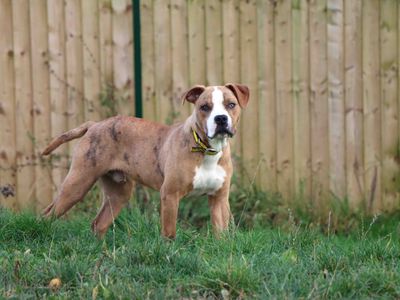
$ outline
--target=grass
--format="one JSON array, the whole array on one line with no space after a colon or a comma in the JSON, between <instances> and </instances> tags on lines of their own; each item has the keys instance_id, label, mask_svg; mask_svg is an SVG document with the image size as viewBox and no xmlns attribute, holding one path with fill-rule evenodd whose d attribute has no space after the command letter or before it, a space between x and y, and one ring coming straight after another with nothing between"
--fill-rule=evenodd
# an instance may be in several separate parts
<instances>
[{"instance_id":1,"label":"grass","mask_svg":"<svg viewBox=\"0 0 400 300\"><path fill-rule=\"evenodd\" d=\"M180 223L176 240L172 242L163 240L160 236L159 220L156 210L143 214L137 209L125 210L118 219L103 241L97 240L90 231L90 220L93 216L93 211L86 212L81 206L67 219L47 221L29 213L15 214L0 208L0 297L25 299L32 298L137 299L218 298L222 299L235 298L261 299L272 298L400 298L400 225L392 218L366 219L350 232L341 232L333 234L310 223L297 222L289 215L288 219L276 226L266 224L235 228L218 240L212 235L209 224L198 229L184 222ZM61 278L61 288L52 289L47 286L52 278ZM181 215L190 216L190 209L183 208ZM250 217L246 214L242 214L243 220Z\"/></svg>"}]
</instances>

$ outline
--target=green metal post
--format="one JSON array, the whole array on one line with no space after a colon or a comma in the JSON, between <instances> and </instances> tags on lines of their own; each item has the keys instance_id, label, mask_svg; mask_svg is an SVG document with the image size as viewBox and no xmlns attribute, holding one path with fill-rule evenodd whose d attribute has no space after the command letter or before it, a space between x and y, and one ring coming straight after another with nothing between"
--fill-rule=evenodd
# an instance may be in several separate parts
<instances>
[{"instance_id":1,"label":"green metal post","mask_svg":"<svg viewBox=\"0 0 400 300\"><path fill-rule=\"evenodd\" d=\"M141 39L140 16L140 0L132 0L133 18L133 27L134 49L134 67L135 89L135 117L143 117L142 96L142 73L141 66L142 68L141 53Z\"/></svg>"}]
</instances>

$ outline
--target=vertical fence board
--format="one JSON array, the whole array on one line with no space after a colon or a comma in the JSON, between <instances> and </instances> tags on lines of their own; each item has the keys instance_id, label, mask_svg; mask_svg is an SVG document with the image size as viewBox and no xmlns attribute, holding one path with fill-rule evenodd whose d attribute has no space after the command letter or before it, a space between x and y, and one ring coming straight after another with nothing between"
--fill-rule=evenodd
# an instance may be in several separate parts
<instances>
[{"instance_id":1,"label":"vertical fence board","mask_svg":"<svg viewBox=\"0 0 400 300\"><path fill-rule=\"evenodd\" d=\"M197 84L206 85L206 49L205 26L205 0L194 0L192 1L188 1L188 40L189 62L189 86L193 86ZM191 104L184 104L190 107L190 110L194 110Z\"/></svg>"},{"instance_id":2,"label":"vertical fence board","mask_svg":"<svg viewBox=\"0 0 400 300\"><path fill-rule=\"evenodd\" d=\"M251 183L255 182L259 182L259 172L260 162L258 142L259 134L258 118L259 116L258 108L257 81L257 19L256 0L240 2L240 36L241 52L240 67L241 83L248 85L249 89L254 92L251 96L249 104L242 115L242 121L246 126L245 134L241 134L242 142L242 158L244 163L243 167L247 177Z\"/></svg>"},{"instance_id":3,"label":"vertical fence board","mask_svg":"<svg viewBox=\"0 0 400 300\"><path fill-rule=\"evenodd\" d=\"M270 191L276 191L276 122L275 83L275 77L274 66L275 62L274 39L274 2L258 0L257 3L258 49L258 53L257 57L258 63L258 80L259 122L260 131L259 138L259 149L261 162L260 167L260 180L261 186Z\"/></svg>"},{"instance_id":4,"label":"vertical fence board","mask_svg":"<svg viewBox=\"0 0 400 300\"><path fill-rule=\"evenodd\" d=\"M112 86L113 80L113 54L112 25L112 0L99 0L99 27L100 49L100 57L101 73L100 75L103 89L105 85Z\"/></svg>"},{"instance_id":5,"label":"vertical fence board","mask_svg":"<svg viewBox=\"0 0 400 300\"><path fill-rule=\"evenodd\" d=\"M222 59L223 73L223 83L238 83L240 79L240 50L239 52L240 45L239 34L240 30L239 26L240 22L239 9L239 2L236 0L222 0L222 35L223 55Z\"/></svg>"},{"instance_id":6,"label":"vertical fence board","mask_svg":"<svg viewBox=\"0 0 400 300\"><path fill-rule=\"evenodd\" d=\"M276 3L275 12L275 65L276 87L276 125L277 143L277 183L278 189L282 194L284 198L288 200L292 198L294 185L293 176L293 104L292 100L291 71L291 5L290 1L280 1Z\"/></svg>"},{"instance_id":7,"label":"vertical fence board","mask_svg":"<svg viewBox=\"0 0 400 300\"><path fill-rule=\"evenodd\" d=\"M157 109L155 95L154 72L155 74L154 55L154 39L153 32L154 34L153 13L153 0L141 0L141 35L142 57L142 75L143 105L143 114L146 119L157 120Z\"/></svg>"},{"instance_id":8,"label":"vertical fence board","mask_svg":"<svg viewBox=\"0 0 400 300\"><path fill-rule=\"evenodd\" d=\"M292 53L293 103L294 143L294 160L293 164L294 172L294 183L295 191L299 199L308 199L311 195L311 178L310 165L311 161L310 152L310 116L309 93L309 41L308 18L308 2L304 1L292 1Z\"/></svg>"},{"instance_id":9,"label":"vertical fence board","mask_svg":"<svg viewBox=\"0 0 400 300\"><path fill-rule=\"evenodd\" d=\"M329 115L329 155L330 159L329 166L330 192L337 198L343 200L346 194L345 150L345 129L344 98L344 69L343 36L344 31L343 22L343 0L328 0L327 4L328 8L327 40L328 66L328 93Z\"/></svg>"},{"instance_id":10,"label":"vertical fence board","mask_svg":"<svg viewBox=\"0 0 400 300\"><path fill-rule=\"evenodd\" d=\"M67 88L65 84L66 80L66 68L65 61L66 57L65 46L65 34L64 5L58 1L52 0L48 0L48 24L49 28L48 37L49 49L48 63L50 74L50 90L51 116L51 136L54 137L67 130L68 119L67 116ZM56 187L60 185L66 174L67 158L67 145L63 145L54 151L53 167L51 181L53 184L53 198L55 195Z\"/></svg>"},{"instance_id":11,"label":"vertical fence board","mask_svg":"<svg viewBox=\"0 0 400 300\"><path fill-rule=\"evenodd\" d=\"M399 166L397 161L398 145L399 141L395 137L399 137L398 128L398 63L397 58L398 54L397 41L398 19L397 10L398 2L394 0L381 0L381 7L380 24L381 36L380 40L381 78L382 116L381 118L382 122L382 201L381 208L390 210L394 208L398 200L398 191L396 191L399 185L399 178L397 178L400 174Z\"/></svg>"},{"instance_id":12,"label":"vertical fence board","mask_svg":"<svg viewBox=\"0 0 400 300\"><path fill-rule=\"evenodd\" d=\"M328 122L329 118L328 113L327 80L327 51L326 42L327 38L326 33L326 0L314 0L310 2L310 29L310 92L311 108L310 106L311 124L312 174L312 194L313 200L317 207L323 209L323 202L328 198L329 180L329 141Z\"/></svg>"},{"instance_id":13,"label":"vertical fence board","mask_svg":"<svg viewBox=\"0 0 400 300\"><path fill-rule=\"evenodd\" d=\"M223 0L222 5L222 34L223 60L222 64L223 74L223 78L221 84L232 83L240 83L240 53L239 49L240 45L239 36L239 2L236 0ZM241 131L239 127L235 138L231 140L232 151L236 157L241 155ZM239 172L239 168L235 170ZM234 161L240 163L240 162L241 161Z\"/></svg>"},{"instance_id":14,"label":"vertical fence board","mask_svg":"<svg viewBox=\"0 0 400 300\"><path fill-rule=\"evenodd\" d=\"M119 70L114 73L114 86L116 89L115 94L118 104L118 113L126 115L134 115L135 111L134 92L133 61L133 40L132 17L131 0L126 0L122 1L118 0L113 0L112 4L113 10L113 41L114 47L113 51L114 63L114 70Z\"/></svg>"},{"instance_id":15,"label":"vertical fence board","mask_svg":"<svg viewBox=\"0 0 400 300\"><path fill-rule=\"evenodd\" d=\"M159 0L153 2L154 8L153 23L154 21L154 38L156 42L155 45L155 83L155 94L157 103L157 107L158 121L163 122L172 123L174 114L172 102L172 95L171 91L172 87L172 72L171 43L170 18L170 7L163 1L157 1Z\"/></svg>"},{"instance_id":16,"label":"vertical fence board","mask_svg":"<svg viewBox=\"0 0 400 300\"><path fill-rule=\"evenodd\" d=\"M379 74L380 70L379 59L380 55L379 46L379 1L367 1L363 2L363 14L362 18L363 22L363 50L362 54L363 60L363 80L364 84L363 88L364 118L364 151L366 204L368 209L374 211L380 207L381 193L381 168L380 164L381 158L380 144L381 140L381 116Z\"/></svg>"},{"instance_id":17,"label":"vertical fence board","mask_svg":"<svg viewBox=\"0 0 400 300\"><path fill-rule=\"evenodd\" d=\"M362 6L362 0L355 0L351 1L344 1L345 9L344 8L345 28L344 50L345 68L345 112L346 134L346 162L347 198L349 199L351 207L356 208L362 203L364 196L364 190L363 173L364 169L363 150L363 125L362 112L363 108L362 97Z\"/></svg>"},{"instance_id":18,"label":"vertical fence board","mask_svg":"<svg viewBox=\"0 0 400 300\"><path fill-rule=\"evenodd\" d=\"M29 7L24 0L13 1L13 28L14 32L15 74L15 81L16 117L16 130L18 133L16 137L16 145L17 183L16 187L17 191L18 207L21 208L30 203L34 203L34 199L35 193L34 188L35 176L33 164L33 119L32 115L33 111L32 102L31 63L30 52L31 54L30 42Z\"/></svg>"},{"instance_id":19,"label":"vertical fence board","mask_svg":"<svg viewBox=\"0 0 400 300\"><path fill-rule=\"evenodd\" d=\"M112 88L113 88L113 57L112 16L112 0L99 0L99 29L100 61L99 60L100 68L100 99L102 107L100 114L102 119L115 114L115 101Z\"/></svg>"},{"instance_id":20,"label":"vertical fence board","mask_svg":"<svg viewBox=\"0 0 400 300\"><path fill-rule=\"evenodd\" d=\"M189 86L189 64L187 36L188 35L187 16L187 0L171 0L171 30L172 34L171 39L172 63L172 94L174 109L176 112L176 120L182 121L188 117L191 107L188 105L182 107L180 99L183 92L187 90Z\"/></svg>"},{"instance_id":21,"label":"vertical fence board","mask_svg":"<svg viewBox=\"0 0 400 300\"><path fill-rule=\"evenodd\" d=\"M84 111L84 104L85 100L83 90L83 49L82 45L81 0L70 0L65 2L65 17L66 39L66 58L67 80L66 86L67 88L67 96L68 100L67 105L68 127L70 129L77 127L85 120ZM73 148L77 141L72 141L68 143L69 153L71 153ZM50 77L55 77L56 75L52 73Z\"/></svg>"},{"instance_id":22,"label":"vertical fence board","mask_svg":"<svg viewBox=\"0 0 400 300\"><path fill-rule=\"evenodd\" d=\"M85 119L89 120L100 120L100 113L99 96L101 87L100 86L100 61L99 38L99 26L98 22L99 12L97 0L84 0L81 2L82 6L82 29L83 63L84 72L83 76L84 82L85 108Z\"/></svg>"},{"instance_id":23,"label":"vertical fence board","mask_svg":"<svg viewBox=\"0 0 400 300\"><path fill-rule=\"evenodd\" d=\"M51 167L40 159L40 151L45 147L51 136L51 116L49 76L48 37L47 8L46 0L30 0L30 23L31 33L31 56L32 72L36 75L32 76L33 107L34 133L33 138L35 161L36 159L35 174L36 209L42 210L48 204L48 200L52 198Z\"/></svg>"},{"instance_id":24,"label":"vertical fence board","mask_svg":"<svg viewBox=\"0 0 400 300\"><path fill-rule=\"evenodd\" d=\"M197 84L206 85L206 53L205 30L205 7L204 0L194 0L188 2L188 17L189 61L190 71L189 69L190 82L190 86Z\"/></svg>"},{"instance_id":25,"label":"vertical fence board","mask_svg":"<svg viewBox=\"0 0 400 300\"><path fill-rule=\"evenodd\" d=\"M205 0L205 23L206 45L206 63L207 85L222 85L222 75L223 77L222 68L223 57L222 46L222 9L221 0Z\"/></svg>"},{"instance_id":26,"label":"vertical fence board","mask_svg":"<svg viewBox=\"0 0 400 300\"><path fill-rule=\"evenodd\" d=\"M15 187L16 183L15 172L15 138L17 134L15 126L15 117L14 78L14 61L12 17L12 0L0 0L0 28L2 28L2 33L0 37L0 124L0 188L7 189L8 187L9 193L0 193L0 205L12 209L17 209L17 204L15 194Z\"/></svg>"}]
</instances>

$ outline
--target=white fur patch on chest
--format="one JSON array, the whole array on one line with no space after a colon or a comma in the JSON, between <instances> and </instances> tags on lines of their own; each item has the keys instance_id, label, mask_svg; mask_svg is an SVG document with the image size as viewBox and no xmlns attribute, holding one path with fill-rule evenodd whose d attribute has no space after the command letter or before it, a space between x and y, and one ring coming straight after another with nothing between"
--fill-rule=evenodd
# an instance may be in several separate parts
<instances>
[{"instance_id":1,"label":"white fur patch on chest","mask_svg":"<svg viewBox=\"0 0 400 300\"><path fill-rule=\"evenodd\" d=\"M222 186L225 180L226 174L225 170L218 164L218 162L222 154L222 151L214 156L210 156L206 155L201 165L195 168L195 175L193 179L193 191L189 194L194 195L205 195L203 194L212 195L216 193Z\"/></svg>"}]
</instances>

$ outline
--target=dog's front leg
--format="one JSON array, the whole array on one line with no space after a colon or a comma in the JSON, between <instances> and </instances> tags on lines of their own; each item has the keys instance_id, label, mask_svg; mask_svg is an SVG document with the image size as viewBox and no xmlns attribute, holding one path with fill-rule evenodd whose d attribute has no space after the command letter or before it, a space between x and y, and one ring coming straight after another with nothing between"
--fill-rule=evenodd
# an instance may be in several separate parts
<instances>
[{"instance_id":1,"label":"dog's front leg","mask_svg":"<svg viewBox=\"0 0 400 300\"><path fill-rule=\"evenodd\" d=\"M182 196L178 193L169 193L165 191L161 191L161 224L162 236L167 238L174 239L176 236L176 227L178 211L179 202Z\"/></svg>"},{"instance_id":2,"label":"dog's front leg","mask_svg":"<svg viewBox=\"0 0 400 300\"><path fill-rule=\"evenodd\" d=\"M208 197L208 201L210 209L211 220L215 234L217 235L228 228L230 220L232 217L230 210L229 197L229 187L222 187L217 193Z\"/></svg>"}]
</instances>

